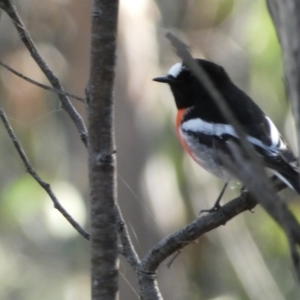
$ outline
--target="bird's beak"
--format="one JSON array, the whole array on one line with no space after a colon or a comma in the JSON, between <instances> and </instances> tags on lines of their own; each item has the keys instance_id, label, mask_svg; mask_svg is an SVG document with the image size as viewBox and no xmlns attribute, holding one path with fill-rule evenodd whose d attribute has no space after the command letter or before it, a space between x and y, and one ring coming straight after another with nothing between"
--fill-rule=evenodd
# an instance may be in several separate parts
<instances>
[{"instance_id":1,"label":"bird's beak","mask_svg":"<svg viewBox=\"0 0 300 300\"><path fill-rule=\"evenodd\" d=\"M173 83L174 83L178 81L173 77L169 75L167 75L165 76L157 77L152 80L154 81L164 83L172 84Z\"/></svg>"}]
</instances>

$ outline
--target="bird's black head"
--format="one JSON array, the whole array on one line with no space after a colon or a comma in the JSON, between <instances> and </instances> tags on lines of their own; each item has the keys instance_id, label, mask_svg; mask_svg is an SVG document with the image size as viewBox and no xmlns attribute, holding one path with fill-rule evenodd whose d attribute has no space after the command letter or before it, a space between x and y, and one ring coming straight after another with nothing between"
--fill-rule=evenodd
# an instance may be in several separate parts
<instances>
[{"instance_id":1,"label":"bird's black head","mask_svg":"<svg viewBox=\"0 0 300 300\"><path fill-rule=\"evenodd\" d=\"M205 98L208 94L207 90L190 70L182 63L177 63L172 66L166 76L154 78L153 80L159 82L167 83L169 84L175 99L176 105L178 109L190 107L194 105L198 102ZM195 59L198 65L204 70L211 80L217 89L221 88L224 84L228 84L230 82L230 78L222 67L214 63L201 59Z\"/></svg>"}]
</instances>

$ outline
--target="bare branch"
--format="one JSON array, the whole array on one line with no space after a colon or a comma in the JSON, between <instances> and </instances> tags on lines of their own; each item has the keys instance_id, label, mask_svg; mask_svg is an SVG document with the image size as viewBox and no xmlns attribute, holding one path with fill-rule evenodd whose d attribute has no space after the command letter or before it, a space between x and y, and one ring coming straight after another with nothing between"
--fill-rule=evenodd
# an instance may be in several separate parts
<instances>
[{"instance_id":1,"label":"bare branch","mask_svg":"<svg viewBox=\"0 0 300 300\"><path fill-rule=\"evenodd\" d=\"M140 263L140 260L137 254L130 238L130 236L125 222L120 209L121 208L117 207L118 213L117 211L117 216L118 232L121 240L122 246L122 254L126 259L129 264L133 269L133 270L137 271L138 268Z\"/></svg>"},{"instance_id":2,"label":"bare branch","mask_svg":"<svg viewBox=\"0 0 300 300\"><path fill-rule=\"evenodd\" d=\"M0 65L17 76L37 86L49 91L52 91L60 95L64 95L77 100L83 103L86 103L86 99L80 97L64 91L56 89L46 85L40 83L32 79L31 79L10 67L4 63L0 61Z\"/></svg>"},{"instance_id":3,"label":"bare branch","mask_svg":"<svg viewBox=\"0 0 300 300\"><path fill-rule=\"evenodd\" d=\"M55 208L61 213L74 228L76 231L86 239L89 240L89 233L86 232L71 216L64 208L60 203L55 195L52 190L50 184L42 180L42 178L40 177L32 166L27 157L13 130L3 110L0 108L0 117L10 138L12 141L19 155L25 166L27 171L36 181L40 186L44 189L51 199L53 203Z\"/></svg>"},{"instance_id":4,"label":"bare branch","mask_svg":"<svg viewBox=\"0 0 300 300\"><path fill-rule=\"evenodd\" d=\"M63 91L63 88L57 77L49 67L39 52L30 35L19 16L15 7L10 0L0 0L0 6L9 16L13 22L17 30L22 41L30 53L33 58L47 78L55 89L58 90ZM76 127L80 135L82 141L87 147L87 142L88 136L87 131L81 116L76 110L66 95L58 94L63 109L68 113Z\"/></svg>"},{"instance_id":5,"label":"bare branch","mask_svg":"<svg viewBox=\"0 0 300 300\"><path fill-rule=\"evenodd\" d=\"M145 272L143 268L138 269L138 280L141 292L141 299L144 300L163 300L163 298L161 294L158 286L156 274L153 272L154 273L149 272Z\"/></svg>"},{"instance_id":6,"label":"bare branch","mask_svg":"<svg viewBox=\"0 0 300 300\"><path fill-rule=\"evenodd\" d=\"M138 271L138 276L143 300L161 300L162 297L159 291L157 281L155 276L157 269L162 262L171 255L179 251L206 233L223 225L239 214L247 210L251 211L257 204L257 202L249 192L243 191L241 195L227 203L218 210L198 218L180 230L164 238L148 252L146 256L141 260ZM276 177L272 177L274 185L278 192L287 187L280 181Z\"/></svg>"},{"instance_id":7,"label":"bare branch","mask_svg":"<svg viewBox=\"0 0 300 300\"><path fill-rule=\"evenodd\" d=\"M224 225L235 216L247 210L253 209L257 204L256 200L247 192L243 192L241 196L234 199L223 206L219 210L198 218L177 232L170 235L161 240L155 247L153 247L141 262L141 270L147 273L155 273L160 263L169 256L181 249L200 237L202 235L222 225Z\"/></svg>"}]
</instances>

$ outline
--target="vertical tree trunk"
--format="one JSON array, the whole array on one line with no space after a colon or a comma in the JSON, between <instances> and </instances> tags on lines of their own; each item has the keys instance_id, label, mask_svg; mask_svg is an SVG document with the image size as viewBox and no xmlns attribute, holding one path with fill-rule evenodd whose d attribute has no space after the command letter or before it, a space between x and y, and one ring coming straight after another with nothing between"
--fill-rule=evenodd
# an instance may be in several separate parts
<instances>
[{"instance_id":1,"label":"vertical tree trunk","mask_svg":"<svg viewBox=\"0 0 300 300\"><path fill-rule=\"evenodd\" d=\"M91 231L91 252L92 300L102 300L117 299L118 287L118 277L117 260L118 252L117 237L116 214L116 178L115 174L116 166L116 162L114 156L115 147L113 121L113 90L115 73L116 53L116 40L118 9L118 0L112 0L108 1L102 0L94 0L92 14L91 43L91 57L90 76L88 88L88 98L89 144L88 142L89 154L90 205Z\"/></svg>"}]
</instances>

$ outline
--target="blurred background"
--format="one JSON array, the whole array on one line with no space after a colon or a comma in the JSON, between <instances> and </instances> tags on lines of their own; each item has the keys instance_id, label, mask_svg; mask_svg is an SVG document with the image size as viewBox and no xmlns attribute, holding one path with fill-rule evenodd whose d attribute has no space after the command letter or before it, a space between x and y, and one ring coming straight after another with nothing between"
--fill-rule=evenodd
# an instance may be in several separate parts
<instances>
[{"instance_id":1,"label":"blurred background","mask_svg":"<svg viewBox=\"0 0 300 300\"><path fill-rule=\"evenodd\" d=\"M280 49L264 0L121 0L120 6L116 90L116 134L118 169L118 189L119 201L137 251L141 257L162 238L180 228L197 217L200 210L211 207L218 195L223 183L200 168L185 154L176 138L174 129L175 105L168 86L153 82L152 78L162 75L178 60L165 36L170 31L190 45L193 56L206 58L224 66L237 85L249 93L272 119L295 151L294 125L284 90ZM0 298L7 300L63 299L74 300L90 299L89 258L89 243L79 236L58 212L54 209L50 199L27 173L8 136L0 123L0 192ZM244 300L270 299L274 300L299 299L299 291L296 286L287 244L283 233L259 206L253 212L246 212L186 247L169 268L164 264L159 268L158 282L165 299ZM42 177L49 182L62 203L81 224L88 229L88 199L87 154L70 119L61 108L56 95L32 85L1 68L0 73L0 101L17 135L33 165ZM62 82L67 91L82 97L88 80L91 1L53 0L14 1L26 26L46 60ZM0 19L0 60L27 76L44 84L48 83L22 44L10 19L2 12ZM120 300L139 299L135 276L126 262L120 258ZM300 216L299 200L293 192L284 192L283 197L289 200L291 209ZM238 196L241 186L234 184L225 193L224 202ZM86 120L85 106L73 99L75 106Z\"/></svg>"}]
</instances>

